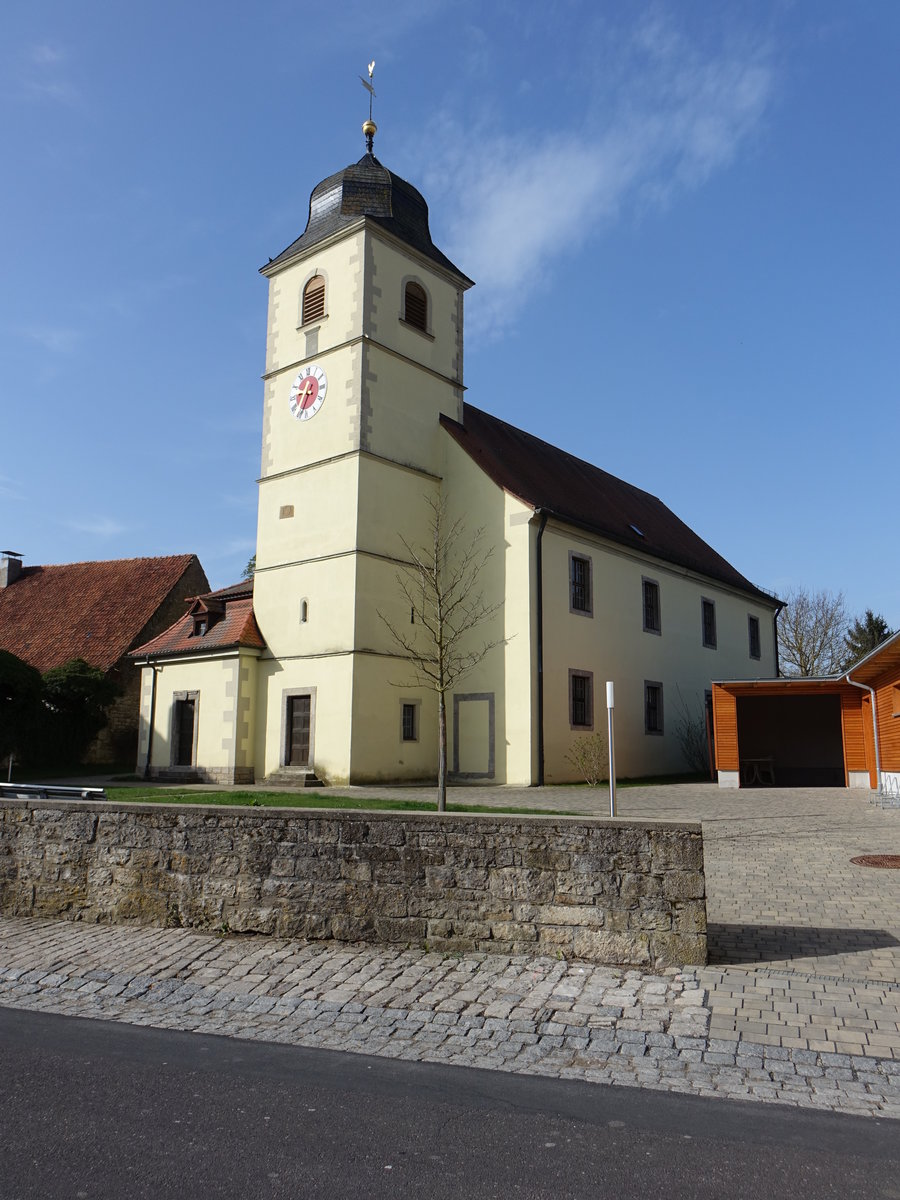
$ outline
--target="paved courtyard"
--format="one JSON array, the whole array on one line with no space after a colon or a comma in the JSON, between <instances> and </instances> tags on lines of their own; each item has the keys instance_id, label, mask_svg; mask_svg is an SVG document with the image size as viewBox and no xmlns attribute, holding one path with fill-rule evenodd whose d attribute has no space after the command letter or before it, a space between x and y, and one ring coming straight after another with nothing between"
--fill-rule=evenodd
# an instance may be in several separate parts
<instances>
[{"instance_id":1,"label":"paved courtyard","mask_svg":"<svg viewBox=\"0 0 900 1200\"><path fill-rule=\"evenodd\" d=\"M114 929L35 920L0 920L0 1003L19 1007L426 1060L900 1117L900 872L854 866L849 859L865 853L900 853L900 811L871 806L867 793L817 790L722 791L711 785L620 789L620 816L702 820L705 838L711 965L656 975L578 963L477 954L459 956L234 937L180 930ZM581 788L532 790L482 789L450 795L454 799L606 814L607 797Z\"/></svg>"}]
</instances>

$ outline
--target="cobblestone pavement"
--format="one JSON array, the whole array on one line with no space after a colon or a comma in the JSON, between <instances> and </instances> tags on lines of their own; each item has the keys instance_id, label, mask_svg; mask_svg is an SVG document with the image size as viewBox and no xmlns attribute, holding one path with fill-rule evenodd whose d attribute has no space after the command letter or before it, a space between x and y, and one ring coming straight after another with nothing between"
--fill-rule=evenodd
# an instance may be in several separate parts
<instances>
[{"instance_id":1,"label":"cobblestone pavement","mask_svg":"<svg viewBox=\"0 0 900 1200\"><path fill-rule=\"evenodd\" d=\"M900 852L900 811L873 808L866 793L839 790L721 791L713 786L674 786L619 790L619 816L703 820L706 857L711 966L658 975L553 960L471 954L461 957L367 947L228 937L190 931L100 927L25 919L0 919L0 1004L166 1027L415 1059L790 1104L900 1118L900 874L855 866L848 861L859 854ZM478 802L605 813L605 797L582 789L478 789ZM473 791L450 798L472 802Z\"/></svg>"}]
</instances>

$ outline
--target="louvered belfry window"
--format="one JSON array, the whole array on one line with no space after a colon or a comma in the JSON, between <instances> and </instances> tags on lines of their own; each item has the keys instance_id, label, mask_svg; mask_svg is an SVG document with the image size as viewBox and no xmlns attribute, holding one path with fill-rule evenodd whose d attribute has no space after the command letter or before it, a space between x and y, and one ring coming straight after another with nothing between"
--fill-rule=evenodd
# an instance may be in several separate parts
<instances>
[{"instance_id":1,"label":"louvered belfry window","mask_svg":"<svg viewBox=\"0 0 900 1200\"><path fill-rule=\"evenodd\" d=\"M322 318L325 311L325 279L320 276L314 276L306 285L303 292L301 322L302 324Z\"/></svg>"},{"instance_id":2,"label":"louvered belfry window","mask_svg":"<svg viewBox=\"0 0 900 1200\"><path fill-rule=\"evenodd\" d=\"M423 287L415 282L408 282L405 289L405 319L407 323L422 331L427 333L427 296Z\"/></svg>"}]
</instances>

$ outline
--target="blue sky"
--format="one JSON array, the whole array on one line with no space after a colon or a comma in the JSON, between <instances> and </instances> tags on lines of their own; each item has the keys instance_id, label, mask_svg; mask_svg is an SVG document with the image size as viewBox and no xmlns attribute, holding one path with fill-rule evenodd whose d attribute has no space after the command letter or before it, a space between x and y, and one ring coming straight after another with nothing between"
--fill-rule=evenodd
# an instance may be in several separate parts
<instances>
[{"instance_id":1,"label":"blue sky","mask_svg":"<svg viewBox=\"0 0 900 1200\"><path fill-rule=\"evenodd\" d=\"M558 2L228 3L10 2L0 11L0 134L2 185L0 542L35 563L196 551L215 587L237 579L254 546L267 295L257 268L303 231L313 185L362 155L366 96L357 78L375 58L377 156L426 194L435 241L478 285L466 297L466 381L470 401L657 494L752 581L782 594L797 585L844 591L852 613L870 606L900 626L897 525L900 340L899 4L769 0L651 4Z\"/></svg>"}]
</instances>

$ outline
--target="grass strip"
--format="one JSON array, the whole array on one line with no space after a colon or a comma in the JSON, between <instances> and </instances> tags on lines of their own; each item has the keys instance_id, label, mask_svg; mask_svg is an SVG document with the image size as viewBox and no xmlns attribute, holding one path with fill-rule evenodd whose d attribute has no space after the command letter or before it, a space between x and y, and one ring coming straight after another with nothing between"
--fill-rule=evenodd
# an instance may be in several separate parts
<instances>
[{"instance_id":1,"label":"grass strip","mask_svg":"<svg viewBox=\"0 0 900 1200\"><path fill-rule=\"evenodd\" d=\"M288 792L232 792L214 791L206 792L173 788L124 788L108 787L106 791L109 799L116 802L182 804L284 808L435 812L435 802L358 797L324 796L315 792L299 794ZM448 804L447 811L457 813L503 813L513 815L583 816L586 814L560 810L502 806Z\"/></svg>"}]
</instances>

